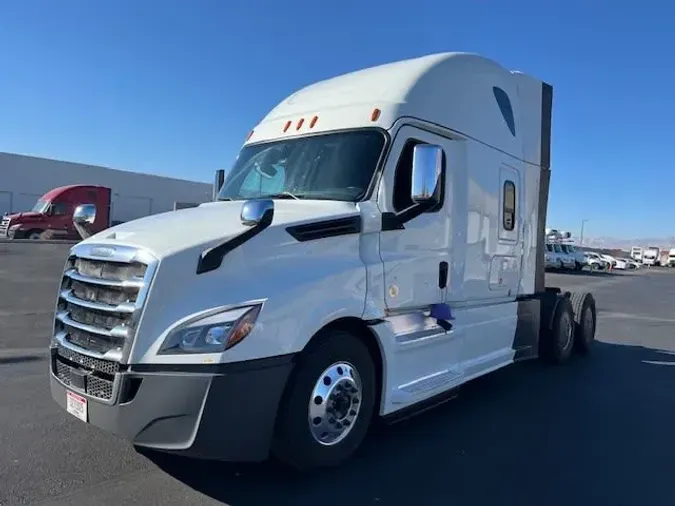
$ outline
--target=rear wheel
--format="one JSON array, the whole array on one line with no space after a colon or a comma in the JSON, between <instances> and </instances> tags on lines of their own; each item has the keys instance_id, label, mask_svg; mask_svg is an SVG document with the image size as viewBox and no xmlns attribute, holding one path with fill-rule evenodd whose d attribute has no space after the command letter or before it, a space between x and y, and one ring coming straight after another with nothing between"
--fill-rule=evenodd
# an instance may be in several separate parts
<instances>
[{"instance_id":1,"label":"rear wheel","mask_svg":"<svg viewBox=\"0 0 675 506\"><path fill-rule=\"evenodd\" d=\"M31 230L26 234L26 238L32 240L37 240L41 239L42 235L42 231L38 230Z\"/></svg>"},{"instance_id":2,"label":"rear wheel","mask_svg":"<svg viewBox=\"0 0 675 506\"><path fill-rule=\"evenodd\" d=\"M568 361L574 347L574 315L571 300L563 296L558 296L550 322L550 326L545 327L541 337L540 348L540 355L543 360L549 363L556 364L561 364Z\"/></svg>"},{"instance_id":3,"label":"rear wheel","mask_svg":"<svg viewBox=\"0 0 675 506\"><path fill-rule=\"evenodd\" d=\"M583 292L573 292L570 296L574 314L574 349L581 354L585 354L589 353L595 340L596 324L596 306L594 298L591 293Z\"/></svg>"},{"instance_id":4,"label":"rear wheel","mask_svg":"<svg viewBox=\"0 0 675 506\"><path fill-rule=\"evenodd\" d=\"M273 454L284 463L301 470L338 465L349 458L359 447L366 435L373 415L376 396L376 378L374 364L367 347L359 338L345 331L331 331L316 348L302 356L284 395L280 408L272 450Z\"/></svg>"}]
</instances>

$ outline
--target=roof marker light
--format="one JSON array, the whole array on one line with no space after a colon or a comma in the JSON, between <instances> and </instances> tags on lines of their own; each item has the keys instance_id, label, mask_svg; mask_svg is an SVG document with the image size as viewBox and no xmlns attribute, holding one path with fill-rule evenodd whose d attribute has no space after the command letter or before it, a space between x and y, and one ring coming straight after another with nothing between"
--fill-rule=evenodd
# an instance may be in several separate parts
<instances>
[{"instance_id":1,"label":"roof marker light","mask_svg":"<svg viewBox=\"0 0 675 506\"><path fill-rule=\"evenodd\" d=\"M283 129L283 132L287 132L291 125L291 121L289 120L288 120L285 125Z\"/></svg>"},{"instance_id":2,"label":"roof marker light","mask_svg":"<svg viewBox=\"0 0 675 506\"><path fill-rule=\"evenodd\" d=\"M304 118L301 118L298 122L297 127L296 125L296 130L299 130L302 126L304 122Z\"/></svg>"},{"instance_id":3,"label":"roof marker light","mask_svg":"<svg viewBox=\"0 0 675 506\"><path fill-rule=\"evenodd\" d=\"M379 119L381 113L380 109L376 108L374 109L373 110L371 116L371 121L375 122L376 121Z\"/></svg>"},{"instance_id":4,"label":"roof marker light","mask_svg":"<svg viewBox=\"0 0 675 506\"><path fill-rule=\"evenodd\" d=\"M313 128L318 120L318 116L314 116L311 121L309 127L312 128Z\"/></svg>"}]
</instances>

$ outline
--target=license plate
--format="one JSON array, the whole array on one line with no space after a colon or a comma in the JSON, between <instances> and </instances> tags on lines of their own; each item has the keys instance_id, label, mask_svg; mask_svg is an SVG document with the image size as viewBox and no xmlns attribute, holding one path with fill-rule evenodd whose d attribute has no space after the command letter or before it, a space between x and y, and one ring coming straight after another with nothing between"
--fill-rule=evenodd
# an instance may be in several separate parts
<instances>
[{"instance_id":1,"label":"license plate","mask_svg":"<svg viewBox=\"0 0 675 506\"><path fill-rule=\"evenodd\" d=\"M70 391L66 391L67 399L67 411L71 414L75 416L84 422L87 422L87 399L74 393Z\"/></svg>"}]
</instances>

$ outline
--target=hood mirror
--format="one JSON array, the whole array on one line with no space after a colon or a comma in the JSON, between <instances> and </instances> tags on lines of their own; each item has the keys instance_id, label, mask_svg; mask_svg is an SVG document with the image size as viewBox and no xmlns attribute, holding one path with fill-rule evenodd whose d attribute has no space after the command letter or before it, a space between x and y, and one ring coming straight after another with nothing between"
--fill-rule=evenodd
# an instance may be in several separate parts
<instances>
[{"instance_id":1,"label":"hood mirror","mask_svg":"<svg viewBox=\"0 0 675 506\"><path fill-rule=\"evenodd\" d=\"M443 169L443 149L436 145L421 144L414 147L413 156L411 195L412 201L419 204L421 203L434 204L440 202L440 188L441 176Z\"/></svg>"},{"instance_id":2,"label":"hood mirror","mask_svg":"<svg viewBox=\"0 0 675 506\"><path fill-rule=\"evenodd\" d=\"M274 211L274 202L270 199L262 199L258 200L250 200L243 203L240 218L243 225L250 226L255 226L263 224L267 226L272 222Z\"/></svg>"},{"instance_id":3,"label":"hood mirror","mask_svg":"<svg viewBox=\"0 0 675 506\"><path fill-rule=\"evenodd\" d=\"M92 226L94 224L96 216L96 206L93 204L82 204L77 206L73 214L73 222L74 226L82 238L85 239L93 235Z\"/></svg>"}]
</instances>

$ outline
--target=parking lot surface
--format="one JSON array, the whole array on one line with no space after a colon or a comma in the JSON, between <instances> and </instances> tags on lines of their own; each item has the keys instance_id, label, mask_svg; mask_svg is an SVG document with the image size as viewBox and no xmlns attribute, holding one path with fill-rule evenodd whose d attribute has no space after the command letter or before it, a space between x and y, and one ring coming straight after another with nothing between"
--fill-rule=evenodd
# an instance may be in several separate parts
<instances>
[{"instance_id":1,"label":"parking lot surface","mask_svg":"<svg viewBox=\"0 0 675 506\"><path fill-rule=\"evenodd\" d=\"M675 310L675 274L666 269L616 274L549 274L547 283L571 290L592 290L598 302L598 342L592 357L578 358L562 368L529 363L512 366L463 387L459 399L395 426L375 429L361 452L344 467L301 477L268 464L240 465L195 461L153 454L140 455L126 442L83 423L59 409L49 393L47 350L57 284L67 248L61 245L0 245L0 505L29 504L82 505L195 505L206 504L298 506L361 504L476 505L626 505L675 504L673 448L675 444Z\"/></svg>"}]
</instances>

